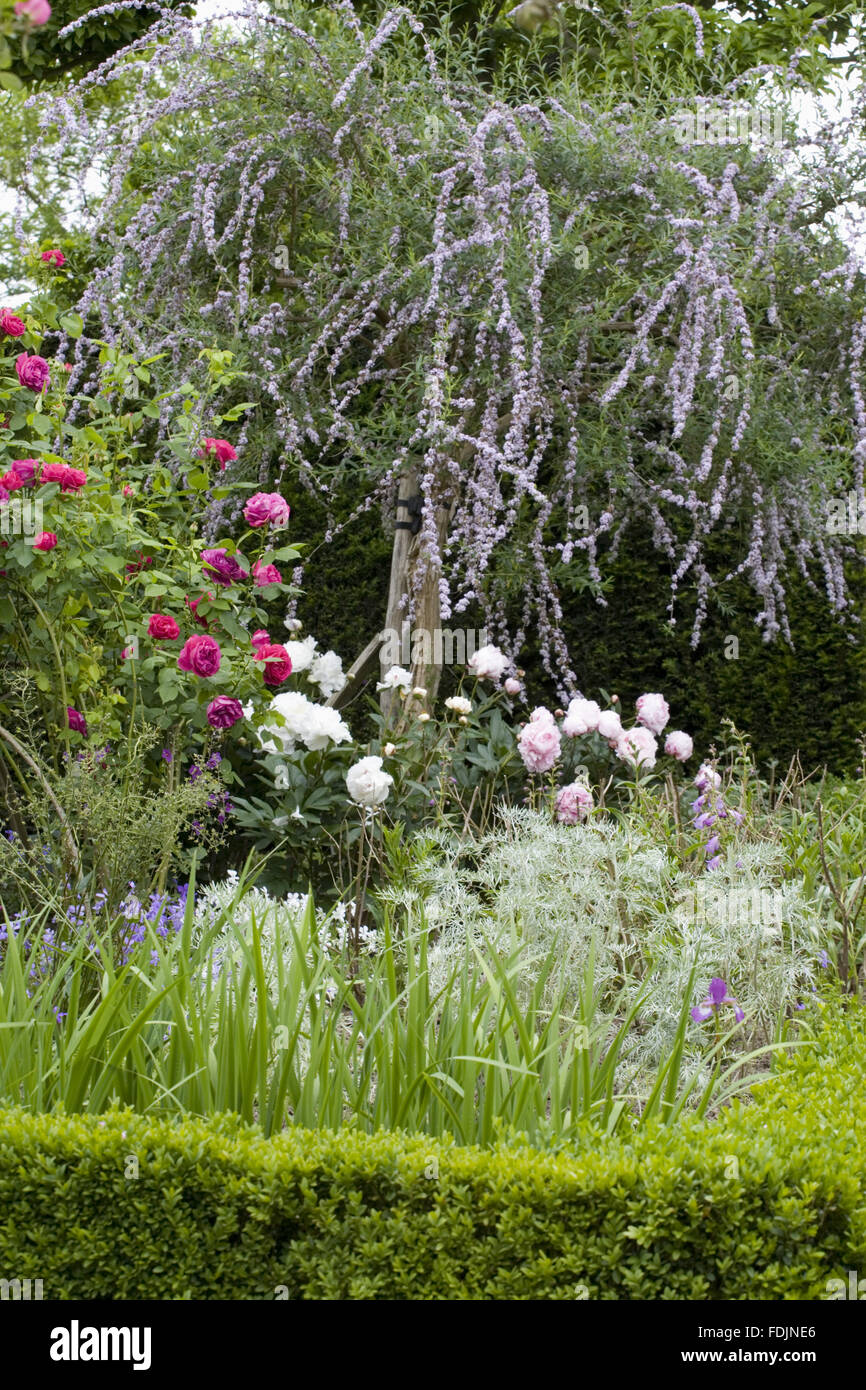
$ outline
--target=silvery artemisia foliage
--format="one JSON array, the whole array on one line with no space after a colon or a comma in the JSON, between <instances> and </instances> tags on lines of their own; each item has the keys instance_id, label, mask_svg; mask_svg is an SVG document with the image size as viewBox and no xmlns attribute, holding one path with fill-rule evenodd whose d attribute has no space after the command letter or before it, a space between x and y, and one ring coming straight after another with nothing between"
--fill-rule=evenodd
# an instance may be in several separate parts
<instances>
[{"instance_id":1,"label":"silvery artemisia foliage","mask_svg":"<svg viewBox=\"0 0 866 1390\"><path fill-rule=\"evenodd\" d=\"M595 951L594 978L600 1019L612 1028L644 990L647 994L629 1038L635 1061L652 1069L670 1054L694 962L698 967L690 1006L704 996L710 978L721 975L747 1015L732 1049L741 1052L772 1040L778 1020L809 997L825 925L799 883L783 880L784 854L771 844L748 844L737 849L742 868L726 865L698 879L673 867L664 852L634 823L619 825L599 820L580 828L559 825L525 808L503 809L499 830L469 852L442 834L422 868L429 895L425 909L438 938L430 952L431 990L442 989L471 942L483 953L497 951L504 957L522 945L521 985L528 990L552 950L558 963L546 986L549 1005L564 986L577 1016L591 950ZM709 1035L700 1025L689 1023L686 1049L692 1065L698 1065Z\"/></svg>"},{"instance_id":2,"label":"silvery artemisia foliage","mask_svg":"<svg viewBox=\"0 0 866 1390\"><path fill-rule=\"evenodd\" d=\"M594 110L567 79L537 104L508 102L463 76L455 56L445 77L414 16L398 7L367 32L346 4L201 25L164 13L149 34L45 107L52 158L87 150L106 191L88 223L101 260L77 308L98 333L140 355L167 352L161 385L201 380L201 348L230 347L247 373L242 394L263 407L238 428L239 459L219 480L256 475L288 491L296 479L325 496L342 469L364 469L370 483L365 506L393 506L395 476L410 462L422 476L424 554L438 561L437 504L452 512L440 595L446 621L480 597L490 635L516 653L529 632L566 696L578 686L561 634L562 594L575 571L596 583L632 527L647 527L671 574L671 621L685 593L695 642L722 572L711 573L707 556L712 533L730 527L725 551L759 596L755 620L768 640L789 632L784 585L789 567L823 583L832 611L853 622L843 569L846 541L825 531L826 497L862 487L866 444L864 277L861 265L824 218L843 198L853 216L863 195L862 92L845 121L824 124L806 143L788 126L783 143L685 144L673 134L675 111L632 101ZM127 95L108 123L87 94L116 79ZM212 536L238 515L243 496L211 502L206 524ZM518 631L506 630L506 584L518 574L525 603ZM754 90L740 78L714 110ZM73 383L86 377L82 339ZM162 412L162 452L173 402Z\"/></svg>"}]
</instances>

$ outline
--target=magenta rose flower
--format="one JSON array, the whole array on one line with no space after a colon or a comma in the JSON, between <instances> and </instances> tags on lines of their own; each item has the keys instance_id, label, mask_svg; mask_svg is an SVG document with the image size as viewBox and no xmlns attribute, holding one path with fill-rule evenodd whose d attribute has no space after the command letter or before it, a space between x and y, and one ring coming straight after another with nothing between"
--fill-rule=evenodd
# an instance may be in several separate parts
<instances>
[{"instance_id":1,"label":"magenta rose flower","mask_svg":"<svg viewBox=\"0 0 866 1390\"><path fill-rule=\"evenodd\" d=\"M265 645L270 644L271 639L269 634L265 629L260 629L253 633L251 639L252 646L256 648Z\"/></svg>"},{"instance_id":2,"label":"magenta rose flower","mask_svg":"<svg viewBox=\"0 0 866 1390\"><path fill-rule=\"evenodd\" d=\"M234 582L239 582L248 578L248 572L241 567L234 555L229 555L224 548L202 550L202 557L205 576L223 587L227 587Z\"/></svg>"},{"instance_id":3,"label":"magenta rose flower","mask_svg":"<svg viewBox=\"0 0 866 1390\"><path fill-rule=\"evenodd\" d=\"M80 469L64 466L64 473L61 482L61 490L65 493L76 492L80 490L85 486L87 479L86 472Z\"/></svg>"},{"instance_id":4,"label":"magenta rose flower","mask_svg":"<svg viewBox=\"0 0 866 1390\"><path fill-rule=\"evenodd\" d=\"M283 645L267 643L256 646L255 659L264 663L264 683L269 686L277 686L283 683L292 672L292 664L288 653Z\"/></svg>"},{"instance_id":5,"label":"magenta rose flower","mask_svg":"<svg viewBox=\"0 0 866 1390\"><path fill-rule=\"evenodd\" d=\"M264 565L261 561L257 561L254 565L252 571L255 581L257 587L263 587L270 584L282 584L282 577L280 572L274 564Z\"/></svg>"},{"instance_id":6,"label":"magenta rose flower","mask_svg":"<svg viewBox=\"0 0 866 1390\"><path fill-rule=\"evenodd\" d=\"M87 728L85 719L83 715L73 707L67 707L67 716L68 726L72 731L77 732L86 737L87 733Z\"/></svg>"},{"instance_id":7,"label":"magenta rose flower","mask_svg":"<svg viewBox=\"0 0 866 1390\"><path fill-rule=\"evenodd\" d=\"M28 484L34 482L39 465L39 461L32 459L12 460L11 470L18 474L24 484Z\"/></svg>"},{"instance_id":8,"label":"magenta rose flower","mask_svg":"<svg viewBox=\"0 0 866 1390\"><path fill-rule=\"evenodd\" d=\"M13 314L9 309L4 307L0 311L0 331L10 337L20 337L26 332L26 326L22 319Z\"/></svg>"},{"instance_id":9,"label":"magenta rose flower","mask_svg":"<svg viewBox=\"0 0 866 1390\"><path fill-rule=\"evenodd\" d=\"M226 696L218 696L208 706L206 714L207 719L213 728L225 729L230 727L243 718L243 709L239 700Z\"/></svg>"},{"instance_id":10,"label":"magenta rose flower","mask_svg":"<svg viewBox=\"0 0 866 1390\"><path fill-rule=\"evenodd\" d=\"M179 655L177 663L179 669L195 674L203 678L213 676L219 671L221 662L221 650L216 640L208 635L197 634L187 639Z\"/></svg>"},{"instance_id":11,"label":"magenta rose flower","mask_svg":"<svg viewBox=\"0 0 866 1390\"><path fill-rule=\"evenodd\" d=\"M199 457L205 458L211 456L215 457L223 470L227 462L236 460L238 456L234 448L227 440L210 437L206 437L203 442L203 447L199 452Z\"/></svg>"},{"instance_id":12,"label":"magenta rose flower","mask_svg":"<svg viewBox=\"0 0 866 1390\"><path fill-rule=\"evenodd\" d=\"M67 466L61 463L48 463L43 465L40 476L40 483L45 483L56 482L62 485L64 480Z\"/></svg>"},{"instance_id":13,"label":"magenta rose flower","mask_svg":"<svg viewBox=\"0 0 866 1390\"><path fill-rule=\"evenodd\" d=\"M46 360L40 356L23 353L16 358L16 371L20 385L38 393L42 391L50 376L50 369Z\"/></svg>"},{"instance_id":14,"label":"magenta rose flower","mask_svg":"<svg viewBox=\"0 0 866 1390\"><path fill-rule=\"evenodd\" d=\"M40 551L47 552L56 547L58 540L56 533L48 532L41 532L35 538L33 544L33 548Z\"/></svg>"},{"instance_id":15,"label":"magenta rose flower","mask_svg":"<svg viewBox=\"0 0 866 1390\"><path fill-rule=\"evenodd\" d=\"M41 252L41 259L46 262L57 268L61 267L65 264L66 258L63 252L56 248ZM34 3L38 3L38 0L33 0Z\"/></svg>"},{"instance_id":16,"label":"magenta rose flower","mask_svg":"<svg viewBox=\"0 0 866 1390\"><path fill-rule=\"evenodd\" d=\"M7 494L24 487L24 481L18 473L13 469L0 476L0 487L4 488Z\"/></svg>"},{"instance_id":17,"label":"magenta rose flower","mask_svg":"<svg viewBox=\"0 0 866 1390\"><path fill-rule=\"evenodd\" d=\"M274 493L256 493L249 500L244 509L244 515L249 525L255 529L268 524L279 526L283 525L288 521L290 514L290 506L281 495Z\"/></svg>"},{"instance_id":18,"label":"magenta rose flower","mask_svg":"<svg viewBox=\"0 0 866 1390\"><path fill-rule=\"evenodd\" d=\"M16 0L14 7L15 14L20 17L27 17L33 25L43 25L50 19L52 11L48 0Z\"/></svg>"},{"instance_id":19,"label":"magenta rose flower","mask_svg":"<svg viewBox=\"0 0 866 1390\"><path fill-rule=\"evenodd\" d=\"M179 635L179 626L171 615L152 614L149 620L147 634L157 640L175 640Z\"/></svg>"}]
</instances>

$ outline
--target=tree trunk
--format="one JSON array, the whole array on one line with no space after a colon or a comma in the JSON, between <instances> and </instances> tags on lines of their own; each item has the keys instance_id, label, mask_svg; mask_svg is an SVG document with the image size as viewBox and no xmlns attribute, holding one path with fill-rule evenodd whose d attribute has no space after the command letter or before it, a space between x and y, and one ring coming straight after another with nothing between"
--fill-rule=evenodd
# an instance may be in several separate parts
<instances>
[{"instance_id":1,"label":"tree trunk","mask_svg":"<svg viewBox=\"0 0 866 1390\"><path fill-rule=\"evenodd\" d=\"M392 555L389 592L383 643L380 655L382 675L395 663L411 669L413 687L422 687L427 693L425 700L412 702L415 710L430 706L436 694L442 674L441 615L439 585L442 569L437 563L428 565L416 590L414 582L423 554L421 535L409 529L413 523L420 526L420 512L409 507L410 499L419 498L418 472L410 466L399 476L397 518ZM440 551L446 540L450 518L450 507L440 507L436 514L437 537ZM389 690L382 690L380 701L383 713L394 720L400 701L399 695ZM404 599L411 594L414 601L414 618L410 626ZM395 650L400 652L395 661Z\"/></svg>"}]
</instances>

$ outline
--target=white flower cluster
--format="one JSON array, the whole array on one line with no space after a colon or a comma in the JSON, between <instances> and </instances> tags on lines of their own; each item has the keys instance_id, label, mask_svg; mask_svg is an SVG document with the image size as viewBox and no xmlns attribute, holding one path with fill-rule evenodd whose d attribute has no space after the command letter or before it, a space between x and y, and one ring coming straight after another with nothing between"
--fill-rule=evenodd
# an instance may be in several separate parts
<instances>
[{"instance_id":1,"label":"white flower cluster","mask_svg":"<svg viewBox=\"0 0 866 1390\"><path fill-rule=\"evenodd\" d=\"M341 658L332 650L323 653L317 652L317 641L313 636L309 636L301 640L289 640L284 644L292 663L292 672L295 676L306 672L308 681L318 686L322 699L326 700L339 693L346 687L347 679L343 671ZM297 623L297 619L287 620L286 626ZM289 630L296 631L297 627L293 626Z\"/></svg>"},{"instance_id":2,"label":"white flower cluster","mask_svg":"<svg viewBox=\"0 0 866 1390\"><path fill-rule=\"evenodd\" d=\"M295 751L296 745L301 742L310 752L327 748L329 743L338 744L351 741L351 732L336 710L328 706L315 704L300 692L290 691L276 694L269 708L277 718L272 718L258 727L262 748L267 752L287 754Z\"/></svg>"}]
</instances>

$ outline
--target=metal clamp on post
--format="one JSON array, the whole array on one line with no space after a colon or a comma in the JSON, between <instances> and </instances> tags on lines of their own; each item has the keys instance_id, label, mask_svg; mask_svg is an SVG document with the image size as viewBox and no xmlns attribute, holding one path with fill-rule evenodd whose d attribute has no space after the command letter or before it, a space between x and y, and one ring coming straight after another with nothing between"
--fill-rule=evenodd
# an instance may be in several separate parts
<instances>
[{"instance_id":1,"label":"metal clamp on post","mask_svg":"<svg viewBox=\"0 0 866 1390\"><path fill-rule=\"evenodd\" d=\"M406 499L398 499L396 506L407 508L411 519L406 521L399 520L395 522L395 529L407 529L413 534L417 534L421 528L422 523L423 497L420 493Z\"/></svg>"}]
</instances>

